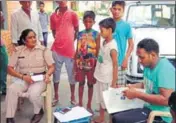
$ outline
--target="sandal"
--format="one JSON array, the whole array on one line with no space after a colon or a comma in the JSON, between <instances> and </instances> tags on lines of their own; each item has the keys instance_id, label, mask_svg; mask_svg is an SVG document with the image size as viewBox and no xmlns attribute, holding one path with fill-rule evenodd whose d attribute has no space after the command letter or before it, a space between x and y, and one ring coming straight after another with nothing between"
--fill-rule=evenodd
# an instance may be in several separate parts
<instances>
[{"instance_id":1,"label":"sandal","mask_svg":"<svg viewBox=\"0 0 176 123\"><path fill-rule=\"evenodd\" d=\"M92 123L105 123L105 121L100 119L99 120L100 116L97 117L94 117L92 121L94 122Z\"/></svg>"},{"instance_id":2,"label":"sandal","mask_svg":"<svg viewBox=\"0 0 176 123\"><path fill-rule=\"evenodd\" d=\"M92 117L94 115L94 111L91 109L87 108L87 111L92 114Z\"/></svg>"},{"instance_id":3,"label":"sandal","mask_svg":"<svg viewBox=\"0 0 176 123\"><path fill-rule=\"evenodd\" d=\"M54 107L58 104L59 100L58 99L54 99L52 103L52 107Z\"/></svg>"},{"instance_id":4,"label":"sandal","mask_svg":"<svg viewBox=\"0 0 176 123\"><path fill-rule=\"evenodd\" d=\"M105 123L105 121L99 121L93 120L93 123Z\"/></svg>"},{"instance_id":5,"label":"sandal","mask_svg":"<svg viewBox=\"0 0 176 123\"><path fill-rule=\"evenodd\" d=\"M75 106L79 104L75 101L73 100L69 102L71 103L71 104Z\"/></svg>"}]
</instances>

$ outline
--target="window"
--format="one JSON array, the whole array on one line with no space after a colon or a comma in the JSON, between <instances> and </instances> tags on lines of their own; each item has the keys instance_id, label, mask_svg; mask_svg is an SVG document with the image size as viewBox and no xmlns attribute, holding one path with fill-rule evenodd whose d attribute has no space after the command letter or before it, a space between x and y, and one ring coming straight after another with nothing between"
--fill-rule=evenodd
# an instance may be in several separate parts
<instances>
[{"instance_id":1,"label":"window","mask_svg":"<svg viewBox=\"0 0 176 123\"><path fill-rule=\"evenodd\" d=\"M175 11L175 5L173 4L141 4L139 5L131 5L129 11L127 20L132 26L133 27L144 27L144 28L148 27L152 27L157 28L155 27L162 28L166 27L169 28L175 28L175 14L174 9ZM138 14L135 13L138 12Z\"/></svg>"}]
</instances>

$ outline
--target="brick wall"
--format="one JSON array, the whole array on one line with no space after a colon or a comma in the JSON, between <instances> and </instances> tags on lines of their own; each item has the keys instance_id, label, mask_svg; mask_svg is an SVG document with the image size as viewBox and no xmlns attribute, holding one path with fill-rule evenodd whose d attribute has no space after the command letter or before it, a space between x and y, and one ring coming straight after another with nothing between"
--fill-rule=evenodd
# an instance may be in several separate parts
<instances>
[{"instance_id":1,"label":"brick wall","mask_svg":"<svg viewBox=\"0 0 176 123\"><path fill-rule=\"evenodd\" d=\"M15 1L7 1L7 16L8 14L7 20L4 21L8 21L8 29L6 30L1 30L1 37L4 41L5 44L7 48L8 49L11 43L11 39L10 26L10 16L14 10L20 7L20 6L19 2Z\"/></svg>"}]
</instances>

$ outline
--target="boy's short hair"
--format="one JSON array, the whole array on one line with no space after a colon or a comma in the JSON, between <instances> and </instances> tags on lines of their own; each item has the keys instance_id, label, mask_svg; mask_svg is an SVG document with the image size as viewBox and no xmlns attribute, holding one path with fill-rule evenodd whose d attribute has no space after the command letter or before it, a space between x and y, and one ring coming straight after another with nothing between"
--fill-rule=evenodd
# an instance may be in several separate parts
<instances>
[{"instance_id":1,"label":"boy's short hair","mask_svg":"<svg viewBox=\"0 0 176 123\"><path fill-rule=\"evenodd\" d=\"M39 5L45 5L43 1L41 1L40 0Z\"/></svg>"},{"instance_id":2,"label":"boy's short hair","mask_svg":"<svg viewBox=\"0 0 176 123\"><path fill-rule=\"evenodd\" d=\"M87 17L92 18L95 22L95 13L92 11L85 11L83 16L83 20L85 20Z\"/></svg>"},{"instance_id":3,"label":"boy's short hair","mask_svg":"<svg viewBox=\"0 0 176 123\"><path fill-rule=\"evenodd\" d=\"M174 91L169 98L168 104L171 109L176 113L176 91Z\"/></svg>"},{"instance_id":4,"label":"boy's short hair","mask_svg":"<svg viewBox=\"0 0 176 123\"><path fill-rule=\"evenodd\" d=\"M153 39L147 38L146 38L142 40L138 43L137 48L142 48L144 49L149 53L153 52L152 51L156 53L157 54L159 54L159 46L157 42Z\"/></svg>"},{"instance_id":5,"label":"boy's short hair","mask_svg":"<svg viewBox=\"0 0 176 123\"><path fill-rule=\"evenodd\" d=\"M105 19L101 21L100 20L99 26L100 26L107 29L111 28L112 30L112 34L115 30L116 26L116 22L114 21L115 20L111 18L107 18Z\"/></svg>"},{"instance_id":6,"label":"boy's short hair","mask_svg":"<svg viewBox=\"0 0 176 123\"><path fill-rule=\"evenodd\" d=\"M121 1L113 1L112 3L112 7L115 7L113 6L119 5L123 7L124 9L125 7L125 1L119 0Z\"/></svg>"}]
</instances>

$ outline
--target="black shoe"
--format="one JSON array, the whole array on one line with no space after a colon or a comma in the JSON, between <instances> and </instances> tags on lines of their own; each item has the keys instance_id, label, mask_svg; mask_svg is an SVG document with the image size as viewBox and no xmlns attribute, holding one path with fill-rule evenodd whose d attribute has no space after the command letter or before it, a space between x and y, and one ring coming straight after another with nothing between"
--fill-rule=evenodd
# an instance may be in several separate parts
<instances>
[{"instance_id":1,"label":"black shoe","mask_svg":"<svg viewBox=\"0 0 176 123\"><path fill-rule=\"evenodd\" d=\"M39 122L43 116L44 114L44 112L42 108L39 113L40 114L34 114L34 115L31 120L31 123L39 123Z\"/></svg>"},{"instance_id":2,"label":"black shoe","mask_svg":"<svg viewBox=\"0 0 176 123\"><path fill-rule=\"evenodd\" d=\"M7 118L6 121L6 123L15 123L14 118Z\"/></svg>"}]
</instances>

